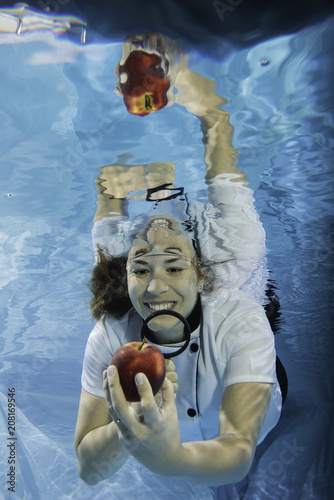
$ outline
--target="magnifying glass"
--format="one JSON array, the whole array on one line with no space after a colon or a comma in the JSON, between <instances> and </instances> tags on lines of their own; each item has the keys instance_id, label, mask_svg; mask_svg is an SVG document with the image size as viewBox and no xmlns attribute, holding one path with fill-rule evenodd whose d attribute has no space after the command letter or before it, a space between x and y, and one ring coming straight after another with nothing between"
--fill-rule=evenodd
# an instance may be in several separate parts
<instances>
[{"instance_id":1,"label":"magnifying glass","mask_svg":"<svg viewBox=\"0 0 334 500\"><path fill-rule=\"evenodd\" d=\"M161 315L169 315L177 317L184 325L184 331L186 338L183 345L180 348L173 352L168 354L163 354L165 359L169 359L173 357L177 356L183 352L188 346L190 341L191 331L188 321L180 314L174 311L170 310L160 310L162 311L157 311L153 313L144 320L143 325L141 331L141 338L143 341L145 337L151 342L157 343L150 338L148 323L154 318Z\"/></svg>"}]
</instances>

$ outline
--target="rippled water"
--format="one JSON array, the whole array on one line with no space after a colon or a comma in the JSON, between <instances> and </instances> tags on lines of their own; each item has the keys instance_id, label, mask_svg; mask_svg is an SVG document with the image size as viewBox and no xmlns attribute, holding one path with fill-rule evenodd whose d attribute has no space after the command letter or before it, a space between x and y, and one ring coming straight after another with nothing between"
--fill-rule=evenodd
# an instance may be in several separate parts
<instances>
[{"instance_id":1,"label":"rippled water","mask_svg":"<svg viewBox=\"0 0 334 500\"><path fill-rule=\"evenodd\" d=\"M77 478L73 439L80 388L81 365L86 341L92 325L88 306L89 296L85 286L92 266L91 228L95 205L95 180L98 167L116 161L119 155L129 154L129 163L168 161L176 163L177 184L192 192L202 188L205 169L200 129L196 118L175 105L144 119L126 114L122 102L113 92L114 80L113 69L120 55L120 44L108 43L77 48L71 62L61 62L71 46L48 37L21 43L2 43L0 76L1 240L3 251L1 258L1 424L2 440L7 438L7 387L15 387L17 407L17 498L127 498L128 475L133 473L131 463L116 478L116 483L106 482L91 490ZM233 53L224 61L202 56L196 50L190 54L190 66L216 80L219 92L228 99L227 109L235 129L234 144L239 151L239 165L245 172L255 193L256 206L267 233L268 265L281 302L282 321L276 347L289 375L290 393L281 422L259 448L250 476L240 484L220 491L218 498L330 499L328 466L332 463L327 438L330 434L333 397L332 339L333 201L332 151L333 147L332 82L333 23L329 20L293 35L278 38ZM157 479L149 475L133 478L140 499L150 497L150 487L157 488ZM174 496L170 497L172 483L159 481L161 498L179 498L180 492L176 483ZM181 495L195 498L211 498L207 490L190 488ZM1 463L7 463L7 450L1 446ZM5 483L6 468L1 469L1 481ZM54 62L45 64L46 53ZM290 449L289 462L283 459Z\"/></svg>"}]
</instances>

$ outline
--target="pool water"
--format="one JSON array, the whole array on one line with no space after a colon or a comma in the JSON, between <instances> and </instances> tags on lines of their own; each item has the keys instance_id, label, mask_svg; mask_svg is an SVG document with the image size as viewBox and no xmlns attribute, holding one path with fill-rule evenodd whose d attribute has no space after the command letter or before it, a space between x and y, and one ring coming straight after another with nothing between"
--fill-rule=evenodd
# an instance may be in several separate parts
<instances>
[{"instance_id":1,"label":"pool water","mask_svg":"<svg viewBox=\"0 0 334 500\"><path fill-rule=\"evenodd\" d=\"M93 323L89 311L89 294L86 286L93 264L91 237L92 220L96 207L95 179L98 167L127 158L130 164L170 161L176 164L176 185L183 185L189 193L203 188L204 152L198 120L176 104L144 119L127 114L122 101L113 91L115 80L112 70L120 58L120 43L108 42L79 46L48 34L0 38L0 94L1 228L1 338L0 349L1 395L1 490L4 498L33 499L128 499L136 492L137 499L217 498L222 499L330 499L334 494L332 478L333 398L332 326L333 312L331 302L334 241L331 229L333 212L332 150L333 146L332 82L333 20L329 19L320 24L240 50L234 50L224 61L190 52L190 67L217 81L218 92L226 98L234 130L234 146L240 151L238 165L246 174L255 193L256 205L267 234L267 261L281 304L280 332L276 339L277 351L289 375L289 395L279 424L258 448L252 468L247 478L239 484L211 490L143 472L139 474L131 460L110 480L91 488L78 479L73 441L80 390L80 376L85 345ZM8 490L9 457L14 436L15 440L15 493ZM16 406L15 436L8 435L8 388Z\"/></svg>"}]
</instances>

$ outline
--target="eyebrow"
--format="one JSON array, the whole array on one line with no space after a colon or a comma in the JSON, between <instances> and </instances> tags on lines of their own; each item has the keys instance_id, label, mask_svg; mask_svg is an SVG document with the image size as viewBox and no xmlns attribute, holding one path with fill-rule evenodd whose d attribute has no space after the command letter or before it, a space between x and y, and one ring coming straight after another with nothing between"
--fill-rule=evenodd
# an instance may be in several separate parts
<instances>
[{"instance_id":1,"label":"eyebrow","mask_svg":"<svg viewBox=\"0 0 334 500\"><path fill-rule=\"evenodd\" d=\"M144 255L150 252L150 249L144 248L137 250L131 260L135 258L139 255ZM165 249L164 252L173 254L177 255L179 255L174 253L176 252L172 252L172 250L176 250L180 252L183 256L181 248L176 247L169 247Z\"/></svg>"},{"instance_id":2,"label":"eyebrow","mask_svg":"<svg viewBox=\"0 0 334 500\"><path fill-rule=\"evenodd\" d=\"M164 260L164 263L168 263L169 264L177 262L180 260L189 260L189 258L185 256L181 256L173 258L168 258ZM135 259L131 259L131 261L135 261L136 264L147 265L149 261L145 260L137 259L133 258ZM157 254L152 256L161 256L161 254Z\"/></svg>"},{"instance_id":3,"label":"eyebrow","mask_svg":"<svg viewBox=\"0 0 334 500\"><path fill-rule=\"evenodd\" d=\"M165 249L165 252L175 253L176 252L171 252L171 250L176 250L182 253L182 250L180 248L176 247L169 247Z\"/></svg>"},{"instance_id":4,"label":"eyebrow","mask_svg":"<svg viewBox=\"0 0 334 500\"><path fill-rule=\"evenodd\" d=\"M144 248L142 249L140 249L135 252L134 257L131 258L135 258L138 255L147 254L150 250L146 248L146 249Z\"/></svg>"}]
</instances>

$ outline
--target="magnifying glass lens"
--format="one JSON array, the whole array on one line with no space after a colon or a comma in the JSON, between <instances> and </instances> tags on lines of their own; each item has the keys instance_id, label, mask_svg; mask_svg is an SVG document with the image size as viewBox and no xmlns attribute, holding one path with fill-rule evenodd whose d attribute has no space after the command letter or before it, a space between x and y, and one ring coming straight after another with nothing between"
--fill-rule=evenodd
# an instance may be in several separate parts
<instances>
[{"instance_id":1,"label":"magnifying glass lens","mask_svg":"<svg viewBox=\"0 0 334 500\"><path fill-rule=\"evenodd\" d=\"M165 315L169 315L177 317L184 324L184 328L185 340L183 345L175 351L171 353L164 354L165 359L169 359L173 357L177 356L183 352L188 346L190 341L191 331L188 321L180 314L174 311L170 310L163 310L161 311L157 311L153 313L144 320L143 325L141 331L141 336L142 340L145 338L152 342L154 342L150 338L150 331L148 327L148 323L154 318L158 316Z\"/></svg>"}]
</instances>

